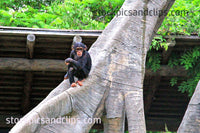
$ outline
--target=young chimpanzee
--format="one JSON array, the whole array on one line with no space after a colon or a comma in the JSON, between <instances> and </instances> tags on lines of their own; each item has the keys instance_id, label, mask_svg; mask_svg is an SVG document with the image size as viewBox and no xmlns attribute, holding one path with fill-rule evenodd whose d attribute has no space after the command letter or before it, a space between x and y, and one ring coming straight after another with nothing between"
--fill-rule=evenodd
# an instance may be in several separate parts
<instances>
[{"instance_id":1,"label":"young chimpanzee","mask_svg":"<svg viewBox=\"0 0 200 133\"><path fill-rule=\"evenodd\" d=\"M76 87L76 83L77 83L81 86L83 85L82 82L85 78L87 78L89 73L91 69L92 63L91 58L89 53L85 50L86 48L85 44L84 44L80 42L74 44L73 49L70 54L70 58L68 58L65 60L65 64L68 65L68 71L64 78L65 79L69 78L69 80L71 87ZM75 84L74 76L78 78L78 80Z\"/></svg>"}]
</instances>

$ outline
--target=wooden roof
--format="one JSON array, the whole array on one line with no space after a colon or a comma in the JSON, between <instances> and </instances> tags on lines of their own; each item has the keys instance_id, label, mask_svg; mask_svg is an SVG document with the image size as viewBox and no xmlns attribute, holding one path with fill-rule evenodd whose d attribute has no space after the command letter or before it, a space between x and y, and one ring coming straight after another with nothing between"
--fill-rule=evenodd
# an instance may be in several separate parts
<instances>
[{"instance_id":1,"label":"wooden roof","mask_svg":"<svg viewBox=\"0 0 200 133\"><path fill-rule=\"evenodd\" d=\"M0 27L0 101L0 129L10 129L14 124L6 124L6 118L11 117L18 118L25 114L39 103L43 99L47 96L49 92L57 86L61 82L66 71L66 67L63 62L64 59L68 57L71 50L71 44L74 36L79 35L83 38L83 42L89 47L93 44L102 31L74 30L54 30L40 29L22 28ZM170 79L175 76L185 77L187 76L186 72L183 68L179 67L172 69L166 65L172 52L183 52L191 49L191 48L200 44L200 37L196 36L168 36L167 39L171 37L175 38L176 46L171 46L167 52L163 50L158 50L162 55L162 65L160 70L155 73L148 69L147 68L144 83L144 93L146 121L148 130L164 130L165 124L166 124L169 130L176 130L181 121L188 103L189 99L186 94L179 93L177 86L171 87L169 83ZM33 56L30 57L27 50L27 35L34 34L36 38L33 48ZM102 125L95 125L95 128L102 128Z\"/></svg>"}]
</instances>

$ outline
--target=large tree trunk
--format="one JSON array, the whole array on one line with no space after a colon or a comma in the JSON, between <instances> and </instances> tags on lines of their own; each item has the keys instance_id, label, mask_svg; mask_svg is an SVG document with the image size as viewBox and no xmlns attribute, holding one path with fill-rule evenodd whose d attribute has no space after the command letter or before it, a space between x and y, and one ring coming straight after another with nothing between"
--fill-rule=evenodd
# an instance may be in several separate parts
<instances>
[{"instance_id":1,"label":"large tree trunk","mask_svg":"<svg viewBox=\"0 0 200 133\"><path fill-rule=\"evenodd\" d=\"M116 133L124 132L124 120L126 114L128 121L128 128L129 132L142 133L146 132L143 103L143 82L145 70L145 62L147 51L149 48L152 39L157 30L160 26L165 16L151 15L153 16L147 15L125 16L116 16L105 29L102 34L92 46L89 51L92 57L93 65L90 75L84 83L83 87L69 88L68 80L64 81L47 96L42 102L19 121L10 132L13 133L22 133L36 132L47 133L51 132L80 133L88 132L94 123L85 123L85 119L101 117L105 105L106 114L104 117L104 128L105 132ZM126 11L130 10L139 12L140 9L142 11L147 10L164 10L168 11L175 0L126 0L120 10ZM56 123L50 124L28 123L32 120L44 118L52 118L67 117L78 119L76 123L54 124Z\"/></svg>"},{"instance_id":2,"label":"large tree trunk","mask_svg":"<svg viewBox=\"0 0 200 133\"><path fill-rule=\"evenodd\" d=\"M191 99L188 106L182 121L180 127L179 125L178 132L176 133L200 133L200 80Z\"/></svg>"}]
</instances>

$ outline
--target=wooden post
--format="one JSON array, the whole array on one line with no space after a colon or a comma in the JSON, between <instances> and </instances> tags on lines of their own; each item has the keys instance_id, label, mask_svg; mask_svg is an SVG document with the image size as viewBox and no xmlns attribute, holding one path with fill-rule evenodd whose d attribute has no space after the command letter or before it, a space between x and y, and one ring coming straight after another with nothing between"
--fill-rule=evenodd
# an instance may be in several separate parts
<instances>
[{"instance_id":1,"label":"wooden post","mask_svg":"<svg viewBox=\"0 0 200 133\"><path fill-rule=\"evenodd\" d=\"M173 40L169 39L166 41L169 43L167 52L165 49L164 49L162 53L163 60L162 63L165 64L167 63L172 52L173 48L174 47L176 43L175 40L171 41Z\"/></svg>"},{"instance_id":2,"label":"wooden post","mask_svg":"<svg viewBox=\"0 0 200 133\"><path fill-rule=\"evenodd\" d=\"M31 34L27 35L27 43L26 52L27 56L26 54L27 58L33 58L34 49L35 39L36 39L35 35Z\"/></svg>"},{"instance_id":3,"label":"wooden post","mask_svg":"<svg viewBox=\"0 0 200 133\"><path fill-rule=\"evenodd\" d=\"M30 108L30 96L32 88L33 76L32 72L28 72L30 71L26 72L25 77L24 89L23 92L22 103L21 108L22 106L22 115L26 114L29 110Z\"/></svg>"},{"instance_id":4,"label":"wooden post","mask_svg":"<svg viewBox=\"0 0 200 133\"><path fill-rule=\"evenodd\" d=\"M72 44L71 49L73 49L73 45L78 42L82 42L82 38L78 35L74 36Z\"/></svg>"}]
</instances>

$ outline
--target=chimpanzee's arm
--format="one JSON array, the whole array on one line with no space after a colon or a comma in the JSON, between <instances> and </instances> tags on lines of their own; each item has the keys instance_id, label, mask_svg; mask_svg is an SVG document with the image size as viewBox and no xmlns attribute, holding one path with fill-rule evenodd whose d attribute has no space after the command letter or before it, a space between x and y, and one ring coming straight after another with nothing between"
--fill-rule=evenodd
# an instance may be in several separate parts
<instances>
[{"instance_id":1,"label":"chimpanzee's arm","mask_svg":"<svg viewBox=\"0 0 200 133\"><path fill-rule=\"evenodd\" d=\"M82 64L80 62L76 61L71 58L68 58L64 61L71 64L75 66L76 68L81 69L82 67L81 68Z\"/></svg>"},{"instance_id":2,"label":"chimpanzee's arm","mask_svg":"<svg viewBox=\"0 0 200 133\"><path fill-rule=\"evenodd\" d=\"M89 74L92 64L91 58L89 54L90 53L86 53L84 56L77 61L71 58L68 58L64 61L68 63L69 63L74 66L78 69L80 70L81 68L85 73L86 75Z\"/></svg>"}]
</instances>

